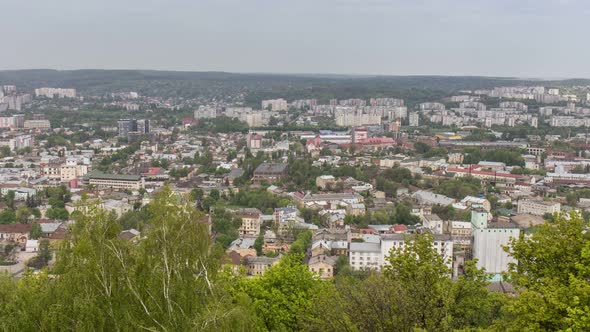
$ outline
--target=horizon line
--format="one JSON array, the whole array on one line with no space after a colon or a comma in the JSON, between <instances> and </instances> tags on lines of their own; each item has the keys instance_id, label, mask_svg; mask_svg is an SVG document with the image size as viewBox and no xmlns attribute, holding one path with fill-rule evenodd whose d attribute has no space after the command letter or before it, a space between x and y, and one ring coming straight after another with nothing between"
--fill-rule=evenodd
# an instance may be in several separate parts
<instances>
[{"instance_id":1,"label":"horizon line","mask_svg":"<svg viewBox=\"0 0 590 332\"><path fill-rule=\"evenodd\" d=\"M515 80L536 81L555 81L578 80L590 80L590 78L580 77L531 77L477 74L419 74L378 74L356 73L321 73L299 72L259 72L212 70L189 70L167 69L124 68L83 68L69 69L47 68L19 68L17 69L0 69L0 72L37 71L54 71L58 72L79 71L142 71L165 72L188 73L216 73L242 75L266 75L270 76L274 75L293 76L311 76L354 77L360 78L373 77L448 77L463 78L467 77L497 79Z\"/></svg>"}]
</instances>

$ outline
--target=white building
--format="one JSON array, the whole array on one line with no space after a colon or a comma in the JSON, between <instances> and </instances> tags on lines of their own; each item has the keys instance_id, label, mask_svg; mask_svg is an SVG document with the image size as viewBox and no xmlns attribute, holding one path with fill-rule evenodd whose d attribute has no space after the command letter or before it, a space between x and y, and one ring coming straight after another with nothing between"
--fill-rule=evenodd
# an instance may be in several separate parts
<instances>
[{"instance_id":1,"label":"white building","mask_svg":"<svg viewBox=\"0 0 590 332\"><path fill-rule=\"evenodd\" d=\"M518 201L518 207L517 214L524 214L526 213L534 215L542 216L547 213L551 214L555 213L559 213L561 210L561 204L558 202L553 202L538 200L527 200L523 199Z\"/></svg>"},{"instance_id":2,"label":"white building","mask_svg":"<svg viewBox=\"0 0 590 332\"><path fill-rule=\"evenodd\" d=\"M281 98L280 99L264 100L262 100L261 105L262 109L264 110L269 109L272 111L283 111L288 109L288 104L286 100Z\"/></svg>"},{"instance_id":3,"label":"white building","mask_svg":"<svg viewBox=\"0 0 590 332\"><path fill-rule=\"evenodd\" d=\"M366 269L379 270L387 263L387 258L395 248L404 248L406 244L406 240L412 241L412 237L417 235L405 234L384 234L379 237L378 242L364 242L360 243L354 242L350 243L349 258L349 263L354 270L362 270ZM433 247L436 251L441 254L448 267L452 268L453 248L453 242L450 235L433 234Z\"/></svg>"},{"instance_id":4,"label":"white building","mask_svg":"<svg viewBox=\"0 0 590 332\"><path fill-rule=\"evenodd\" d=\"M412 127L418 127L419 125L419 115L417 112L413 112L409 114L409 126Z\"/></svg>"},{"instance_id":5,"label":"white building","mask_svg":"<svg viewBox=\"0 0 590 332\"><path fill-rule=\"evenodd\" d=\"M517 262L502 248L508 245L511 238L519 238L520 230L516 224L512 223L488 223L488 213L484 211L472 211L472 227L473 241L472 258L477 260L477 268L484 268L487 273L496 274L504 272L508 270L508 264Z\"/></svg>"},{"instance_id":6,"label":"white building","mask_svg":"<svg viewBox=\"0 0 590 332\"><path fill-rule=\"evenodd\" d=\"M76 89L55 88L51 88L46 87L42 88L35 89L35 96L37 97L54 98L54 97L61 98L75 98L76 96Z\"/></svg>"}]
</instances>

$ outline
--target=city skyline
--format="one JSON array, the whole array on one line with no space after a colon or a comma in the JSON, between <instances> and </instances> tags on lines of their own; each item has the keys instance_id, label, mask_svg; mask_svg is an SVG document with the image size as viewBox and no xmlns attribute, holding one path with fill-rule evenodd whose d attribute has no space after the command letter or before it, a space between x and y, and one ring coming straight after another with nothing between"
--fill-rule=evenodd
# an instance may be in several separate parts
<instances>
[{"instance_id":1,"label":"city skyline","mask_svg":"<svg viewBox=\"0 0 590 332\"><path fill-rule=\"evenodd\" d=\"M277 3L263 0L254 0L245 4L236 0L190 2L182 0L166 1L129 1L117 4L113 0L80 3L66 0L58 0L50 4L40 1L6 1L0 14L0 27L12 33L5 35L5 45L10 45L10 51L0 55L0 70L42 68L63 69L144 69L186 71L219 71L241 73L330 74L355 75L398 75L479 76L545 78L589 78L590 70L584 66L590 47L583 43L588 26L584 18L590 10L580 0L553 0L512 2L508 1L384 1L331 0L318 3L309 0Z\"/></svg>"}]
</instances>

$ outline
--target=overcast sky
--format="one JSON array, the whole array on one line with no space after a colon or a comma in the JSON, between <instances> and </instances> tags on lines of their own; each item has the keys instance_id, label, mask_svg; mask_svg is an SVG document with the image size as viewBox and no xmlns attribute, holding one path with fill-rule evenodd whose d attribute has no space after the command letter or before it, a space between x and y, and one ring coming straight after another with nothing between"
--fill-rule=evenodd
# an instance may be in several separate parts
<instances>
[{"instance_id":1,"label":"overcast sky","mask_svg":"<svg viewBox=\"0 0 590 332\"><path fill-rule=\"evenodd\" d=\"M474 75L559 78L564 77L590 77L590 1L584 0L0 0L0 69L48 68L63 69L97 68L112 69L145 69L242 72L368 74L397 75Z\"/></svg>"}]
</instances>

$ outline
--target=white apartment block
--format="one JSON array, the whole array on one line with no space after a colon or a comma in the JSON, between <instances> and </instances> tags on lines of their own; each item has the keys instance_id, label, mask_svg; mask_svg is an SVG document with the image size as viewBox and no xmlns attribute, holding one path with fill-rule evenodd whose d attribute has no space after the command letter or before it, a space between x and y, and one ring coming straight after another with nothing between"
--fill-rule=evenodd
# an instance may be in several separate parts
<instances>
[{"instance_id":1,"label":"white apartment block","mask_svg":"<svg viewBox=\"0 0 590 332\"><path fill-rule=\"evenodd\" d=\"M0 138L0 146L8 146L12 152L21 149L34 146L34 136L30 135L20 135L10 138Z\"/></svg>"},{"instance_id":2,"label":"white apartment block","mask_svg":"<svg viewBox=\"0 0 590 332\"><path fill-rule=\"evenodd\" d=\"M262 109L265 110L269 109L272 111L283 111L288 109L288 104L286 100L281 98L280 99L264 100L262 100L261 105Z\"/></svg>"},{"instance_id":3,"label":"white apartment block","mask_svg":"<svg viewBox=\"0 0 590 332\"><path fill-rule=\"evenodd\" d=\"M194 118L197 119L216 118L217 116L217 111L216 107L205 106L201 106L196 110L194 112Z\"/></svg>"},{"instance_id":4,"label":"white apartment block","mask_svg":"<svg viewBox=\"0 0 590 332\"><path fill-rule=\"evenodd\" d=\"M417 112L413 112L409 114L409 126L412 127L418 127L419 125L419 115Z\"/></svg>"},{"instance_id":5,"label":"white apartment block","mask_svg":"<svg viewBox=\"0 0 590 332\"><path fill-rule=\"evenodd\" d=\"M51 128L51 125L49 120L25 120L24 123L24 128L27 129L37 129L46 130Z\"/></svg>"},{"instance_id":6,"label":"white apartment block","mask_svg":"<svg viewBox=\"0 0 590 332\"><path fill-rule=\"evenodd\" d=\"M558 202L553 202L538 200L518 200L518 207L517 214L524 214L526 213L534 215L542 216L547 213L551 214L555 213L559 213L561 210L561 204Z\"/></svg>"},{"instance_id":7,"label":"white apartment block","mask_svg":"<svg viewBox=\"0 0 590 332\"><path fill-rule=\"evenodd\" d=\"M381 125L381 116L377 115L363 114L355 114L345 113L343 114L339 114L335 116L335 121L337 126L346 127L353 127L369 125Z\"/></svg>"},{"instance_id":8,"label":"white apartment block","mask_svg":"<svg viewBox=\"0 0 590 332\"><path fill-rule=\"evenodd\" d=\"M76 96L76 89L57 88L53 88L43 87L45 88L41 88L35 89L35 97L56 98L54 97L61 98L75 98Z\"/></svg>"},{"instance_id":9,"label":"white apartment block","mask_svg":"<svg viewBox=\"0 0 590 332\"><path fill-rule=\"evenodd\" d=\"M550 126L555 127L590 127L590 118L576 118L572 116L553 116L550 120Z\"/></svg>"},{"instance_id":10,"label":"white apartment block","mask_svg":"<svg viewBox=\"0 0 590 332\"><path fill-rule=\"evenodd\" d=\"M412 237L417 235L407 234L385 234L380 236L379 242L364 242L360 243L354 242L350 243L349 256L349 263L354 270L360 270L371 269L379 271L383 266L387 264L387 259L394 249L400 248L404 248L408 239L412 242ZM453 259L453 242L450 235L433 234L433 247L443 258L448 267L451 268Z\"/></svg>"}]
</instances>

